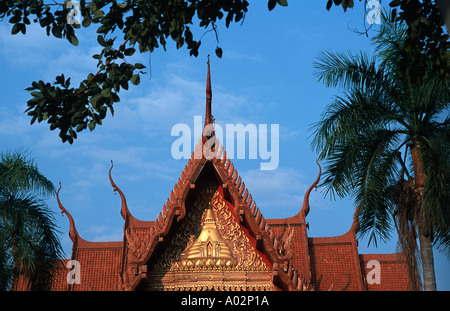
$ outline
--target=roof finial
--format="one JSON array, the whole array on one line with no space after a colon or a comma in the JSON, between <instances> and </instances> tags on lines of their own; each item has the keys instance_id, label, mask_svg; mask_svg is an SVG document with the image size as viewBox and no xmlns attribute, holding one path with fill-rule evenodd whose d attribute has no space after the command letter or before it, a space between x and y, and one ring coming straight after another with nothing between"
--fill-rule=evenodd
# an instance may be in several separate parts
<instances>
[{"instance_id":1,"label":"roof finial","mask_svg":"<svg viewBox=\"0 0 450 311\"><path fill-rule=\"evenodd\" d=\"M213 122L212 117L211 110L212 94L211 85L210 66L210 61L209 56L208 54L207 69L207 74L206 93L206 103L205 122L205 126L212 123Z\"/></svg>"},{"instance_id":2,"label":"roof finial","mask_svg":"<svg viewBox=\"0 0 450 311\"><path fill-rule=\"evenodd\" d=\"M122 202L121 210L121 214L125 221L127 217L130 218L132 217L127 205L126 199L123 193L120 189L114 182L111 175L111 171L113 167L113 162L111 159L111 166L109 170L109 176L110 182L113 188L114 193L115 192L117 191L119 194L121 198L121 204Z\"/></svg>"},{"instance_id":3,"label":"roof finial","mask_svg":"<svg viewBox=\"0 0 450 311\"><path fill-rule=\"evenodd\" d=\"M56 193L56 196L57 202L61 210L61 214L64 213L66 214L69 220L70 226L69 232L69 236L73 242L80 237L76 229L74 220L70 213L65 209L61 202L59 198L59 192L61 189L61 181L59 184L59 188Z\"/></svg>"},{"instance_id":4,"label":"roof finial","mask_svg":"<svg viewBox=\"0 0 450 311\"><path fill-rule=\"evenodd\" d=\"M362 205L358 205L358 206L355 211L353 220L352 225L350 230L354 230L352 231L356 234L359 230L360 225L359 220L359 214L361 206Z\"/></svg>"},{"instance_id":5,"label":"roof finial","mask_svg":"<svg viewBox=\"0 0 450 311\"><path fill-rule=\"evenodd\" d=\"M321 174L321 167L317 159L316 158L316 162L319 167L319 173L317 178L315 181L309 188L305 193L303 205L301 211L299 212L304 214L303 215L305 218L309 212L310 208L309 199L310 194L313 188L317 188L317 186L320 180Z\"/></svg>"}]
</instances>

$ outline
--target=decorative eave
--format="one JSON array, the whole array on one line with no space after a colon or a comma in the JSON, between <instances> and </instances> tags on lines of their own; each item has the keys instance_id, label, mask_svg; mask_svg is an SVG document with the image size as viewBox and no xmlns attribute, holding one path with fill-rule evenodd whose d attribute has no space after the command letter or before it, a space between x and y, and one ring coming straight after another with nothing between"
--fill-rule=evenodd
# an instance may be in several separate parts
<instances>
[{"instance_id":1,"label":"decorative eave","mask_svg":"<svg viewBox=\"0 0 450 311\"><path fill-rule=\"evenodd\" d=\"M111 172L113 168L113 162L111 159L111 166L109 170L109 178L112 188L113 186L113 191L119 193L121 200L121 212L120 210L121 215L125 221L125 228L128 228L130 224L137 226L145 227L150 225L152 223L149 221L143 221L135 218L131 213L128 207L125 195L124 194L121 190L115 183L112 177Z\"/></svg>"},{"instance_id":2,"label":"decorative eave","mask_svg":"<svg viewBox=\"0 0 450 311\"><path fill-rule=\"evenodd\" d=\"M313 189L318 187L318 183L320 182L321 172L321 167L317 159L316 162L319 168L319 172L317 177L313 184L309 187L305 193L303 202L302 207L298 213L292 217L276 219L272 219L268 220L270 225L293 224L306 224L306 217L309 213L310 209L310 205L309 201L310 195Z\"/></svg>"},{"instance_id":3,"label":"decorative eave","mask_svg":"<svg viewBox=\"0 0 450 311\"><path fill-rule=\"evenodd\" d=\"M359 214L360 206L358 206L355 211L354 214L352 223L349 229L346 233L340 235L329 237L315 237L309 238L309 243L325 243L323 242L338 243L347 242L353 244L357 247L358 241L357 243L356 235L359 229Z\"/></svg>"},{"instance_id":4,"label":"decorative eave","mask_svg":"<svg viewBox=\"0 0 450 311\"><path fill-rule=\"evenodd\" d=\"M59 206L61 210L61 214L65 213L69 220L70 227L69 232L69 236L73 243L75 243L80 240L82 240L76 229L75 223L73 218L69 212L67 210L62 204L59 197L59 193L61 189L61 181L59 184L59 188L56 193L56 197L58 205Z\"/></svg>"},{"instance_id":5,"label":"decorative eave","mask_svg":"<svg viewBox=\"0 0 450 311\"><path fill-rule=\"evenodd\" d=\"M313 285L309 281L299 274L297 270L288 262L282 264L275 264L273 270L273 283L279 285L282 290L287 291L313 291L314 289Z\"/></svg>"},{"instance_id":6,"label":"decorative eave","mask_svg":"<svg viewBox=\"0 0 450 311\"><path fill-rule=\"evenodd\" d=\"M310 194L313 188L317 188L317 186L320 180L321 174L321 167L317 159L316 158L316 162L319 168L319 171L318 176L315 181L309 188L306 192L304 198L304 200L301 211L295 216L294 217L298 218L304 221L310 210L310 206L309 201Z\"/></svg>"},{"instance_id":7,"label":"decorative eave","mask_svg":"<svg viewBox=\"0 0 450 311\"><path fill-rule=\"evenodd\" d=\"M119 241L107 242L96 242L88 241L82 238L77 231L74 220L72 216L62 204L59 197L59 192L61 189L61 181L58 189L56 195L57 202L62 214L64 213L68 217L70 226L69 231L69 236L73 243L72 250L72 260L76 255L76 251L81 248L102 248L121 247L124 243Z\"/></svg>"},{"instance_id":8,"label":"decorative eave","mask_svg":"<svg viewBox=\"0 0 450 311\"><path fill-rule=\"evenodd\" d=\"M360 227L359 219L360 205L358 205L358 206L355 210L353 220L351 227L349 231L350 231L356 236L357 232L358 233Z\"/></svg>"},{"instance_id":9,"label":"decorative eave","mask_svg":"<svg viewBox=\"0 0 450 311\"><path fill-rule=\"evenodd\" d=\"M114 182L112 178L111 172L113 168L113 162L111 159L111 166L109 170L109 179L114 192L118 192L121 198L121 214L124 220L134 218L131 214L128 208L127 204L126 199L123 193L120 189Z\"/></svg>"}]
</instances>

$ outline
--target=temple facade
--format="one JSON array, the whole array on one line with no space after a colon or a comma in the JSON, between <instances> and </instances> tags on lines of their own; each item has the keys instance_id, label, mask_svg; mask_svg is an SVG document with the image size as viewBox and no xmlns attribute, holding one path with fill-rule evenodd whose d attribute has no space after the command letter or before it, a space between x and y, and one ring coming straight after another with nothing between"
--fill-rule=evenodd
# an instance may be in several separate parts
<instances>
[{"instance_id":1,"label":"temple facade","mask_svg":"<svg viewBox=\"0 0 450 311\"><path fill-rule=\"evenodd\" d=\"M121 214L124 220L122 241L112 242L91 242L83 239L77 232L74 219L60 201L61 184L56 195L61 212L66 214L70 223L69 236L73 242L71 258L63 261L55 279L53 291L123 291L146 290L167 291L190 290L301 291L309 290L326 291L409 290L409 280L407 266L402 253L386 254L359 254L356 233L358 229L358 219L356 211L351 228L343 235L332 237L308 237L306 218L310 209L309 198L312 189L317 187L320 179L321 169L318 162L318 176L304 195L303 205L296 215L281 219L266 219L261 212L220 142L216 140L210 150L215 156L203 155L204 144L215 136L213 132L202 136L156 219L151 222L134 218L128 207L125 196L112 178L113 162L109 171L109 177L112 187L121 197ZM211 102L212 98L209 63L208 59L205 126L214 123L211 113ZM16 289L27 290L27 283L24 278L19 278Z\"/></svg>"}]
</instances>

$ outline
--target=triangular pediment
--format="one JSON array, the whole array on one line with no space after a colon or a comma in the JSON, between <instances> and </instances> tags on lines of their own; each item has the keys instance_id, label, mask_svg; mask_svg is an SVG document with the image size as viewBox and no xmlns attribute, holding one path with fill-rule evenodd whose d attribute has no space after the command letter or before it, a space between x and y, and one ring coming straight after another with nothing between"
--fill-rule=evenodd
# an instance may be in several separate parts
<instances>
[{"instance_id":1,"label":"triangular pediment","mask_svg":"<svg viewBox=\"0 0 450 311\"><path fill-rule=\"evenodd\" d=\"M131 217L125 208L125 225L127 244L137 245L128 252L127 282L132 289L142 280L147 280L150 287L159 288L154 281L159 278L159 283L163 288L177 277L175 271L187 278L185 269L190 268L194 269L201 265L224 272L226 267L246 271L259 271L264 288L271 287L276 283L284 288L297 286L298 276L295 270L289 262L293 256L291 239L277 238L259 209L220 142L216 139L214 131L214 119L211 113L211 87L209 61L207 78L205 126L202 135L156 220L140 228L141 224ZM231 253L227 257L210 260L201 257L209 252L199 247L211 247L211 254L216 254L215 247L221 248L221 243L214 239L196 242L205 226L204 216L209 207L211 209L218 234ZM293 231L289 228L284 236L289 237Z\"/></svg>"},{"instance_id":2,"label":"triangular pediment","mask_svg":"<svg viewBox=\"0 0 450 311\"><path fill-rule=\"evenodd\" d=\"M174 225L164 239L154 251L147 263L147 276L146 289L155 290L163 290L224 289L269 290L272 286L272 271L270 263L264 255L256 250L255 242L233 214L233 205L224 198L223 187L218 183L211 164L207 164L197 179L194 188L190 191L185 203L186 209L186 214L184 218Z\"/></svg>"}]
</instances>

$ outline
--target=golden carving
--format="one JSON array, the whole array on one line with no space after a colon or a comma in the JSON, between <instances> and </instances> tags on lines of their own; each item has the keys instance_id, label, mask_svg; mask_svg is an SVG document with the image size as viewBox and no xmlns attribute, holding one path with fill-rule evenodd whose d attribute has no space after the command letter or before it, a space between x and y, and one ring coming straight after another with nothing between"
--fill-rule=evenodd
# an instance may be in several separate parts
<instances>
[{"instance_id":1,"label":"golden carving","mask_svg":"<svg viewBox=\"0 0 450 311\"><path fill-rule=\"evenodd\" d=\"M267 271L270 270L258 254L250 243L249 239L243 230L241 229L239 224L227 206L225 201L218 191L216 192L213 197L210 203L216 216L218 228L225 240L230 244L234 257L238 258L237 267L244 267L251 270Z\"/></svg>"},{"instance_id":2,"label":"golden carving","mask_svg":"<svg viewBox=\"0 0 450 311\"><path fill-rule=\"evenodd\" d=\"M182 256L181 263L183 267L208 267L212 268L217 267L230 267L235 265L233 255L229 248L223 239L217 228L212 209L211 208L207 208L204 213L202 225L202 229L196 241L192 243L189 243L186 251ZM194 239L192 235L190 237L190 242Z\"/></svg>"},{"instance_id":3,"label":"golden carving","mask_svg":"<svg viewBox=\"0 0 450 311\"><path fill-rule=\"evenodd\" d=\"M178 224L179 226L169 244L165 246L165 250L151 270L158 273L170 270L173 265L175 267L179 266L181 258L185 251L199 235L201 231L201 224L203 213L206 208L211 197L215 190L211 184L204 187L199 187L196 189L196 197L184 219Z\"/></svg>"},{"instance_id":4,"label":"golden carving","mask_svg":"<svg viewBox=\"0 0 450 311\"><path fill-rule=\"evenodd\" d=\"M190 209L176 231L171 240L151 269L148 278L148 288L152 290L270 290L273 286L271 279L271 270L251 244L249 239L228 207L221 194L210 187L205 188L197 187L199 191Z\"/></svg>"}]
</instances>

